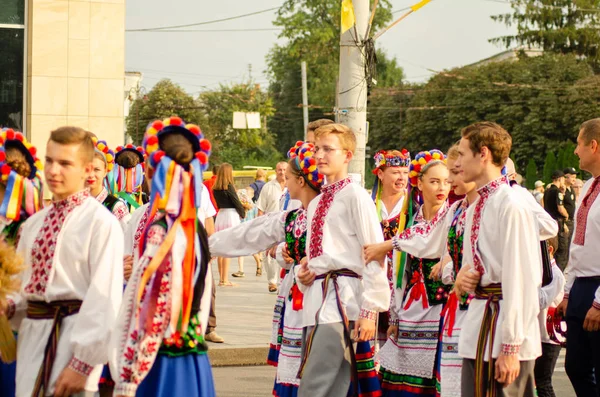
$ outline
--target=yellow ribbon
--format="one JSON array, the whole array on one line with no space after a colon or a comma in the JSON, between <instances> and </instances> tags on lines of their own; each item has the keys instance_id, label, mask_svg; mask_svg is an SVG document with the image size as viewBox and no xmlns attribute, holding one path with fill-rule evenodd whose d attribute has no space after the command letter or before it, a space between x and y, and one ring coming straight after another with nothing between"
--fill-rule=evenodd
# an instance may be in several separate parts
<instances>
[{"instance_id":1,"label":"yellow ribbon","mask_svg":"<svg viewBox=\"0 0 600 397\"><path fill-rule=\"evenodd\" d=\"M344 33L352 27L355 23L355 17L353 5L352 0L342 0L341 17L341 23L342 33Z\"/></svg>"},{"instance_id":2,"label":"yellow ribbon","mask_svg":"<svg viewBox=\"0 0 600 397\"><path fill-rule=\"evenodd\" d=\"M412 11L415 12L424 6L432 0L423 0L418 3L412 6L411 7Z\"/></svg>"}]
</instances>

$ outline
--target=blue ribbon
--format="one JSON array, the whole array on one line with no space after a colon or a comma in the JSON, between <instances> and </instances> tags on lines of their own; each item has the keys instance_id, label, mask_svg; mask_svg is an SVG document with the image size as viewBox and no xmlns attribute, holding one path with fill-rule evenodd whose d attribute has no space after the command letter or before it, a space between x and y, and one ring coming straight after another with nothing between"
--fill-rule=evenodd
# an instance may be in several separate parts
<instances>
[{"instance_id":1,"label":"blue ribbon","mask_svg":"<svg viewBox=\"0 0 600 397\"><path fill-rule=\"evenodd\" d=\"M7 185L5 192L4 198L1 206L0 207L0 215L5 216L7 215L7 212L9 204L11 199L12 193L16 179L16 172L11 170L9 174Z\"/></svg>"},{"instance_id":2,"label":"blue ribbon","mask_svg":"<svg viewBox=\"0 0 600 397\"><path fill-rule=\"evenodd\" d=\"M160 198L164 198L165 194L166 186L166 179L169 166L172 160L168 156L163 156L157 167L156 167L154 175L152 179L152 187L151 192L153 201L155 197L158 192Z\"/></svg>"},{"instance_id":3,"label":"blue ribbon","mask_svg":"<svg viewBox=\"0 0 600 397\"><path fill-rule=\"evenodd\" d=\"M193 179L195 207L200 209L201 205L201 190L203 187L203 179L201 165L198 159L196 157L190 164L193 170Z\"/></svg>"}]
</instances>

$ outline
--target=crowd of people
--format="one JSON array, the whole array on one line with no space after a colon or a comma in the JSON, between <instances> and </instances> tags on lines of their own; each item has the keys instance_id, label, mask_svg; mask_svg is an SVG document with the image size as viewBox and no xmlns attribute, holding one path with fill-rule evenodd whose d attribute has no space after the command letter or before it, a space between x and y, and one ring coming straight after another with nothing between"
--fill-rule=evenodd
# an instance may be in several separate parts
<instances>
[{"instance_id":1,"label":"crowd of people","mask_svg":"<svg viewBox=\"0 0 600 397\"><path fill-rule=\"evenodd\" d=\"M272 181L260 169L250 187L236 189L231 165L224 163L213 169L213 178L203 182L211 147L199 128L175 116L149 124L141 146L128 145L111 152L105 141L77 127L61 127L51 132L43 164L22 134L5 128L0 136L0 210L3 240L0 249L0 314L9 319L18 341L7 331L0 332L0 357L6 362L16 342L16 362L0 367L1 395L32 396L108 395L121 396L215 396L215 389L205 341L223 342L215 331L215 286L230 287L230 259L254 255L259 276L265 267L269 292L277 292L268 362L277 367L273 395L280 397L347 396L554 396L552 376L561 347L566 344L566 371L578 396L600 396L600 384L594 376L600 369L600 274L593 263L600 253L594 239L600 237L600 147L600 118L583 123L576 140L580 169L593 175L578 191L575 169L554 172L552 184L542 193L543 183L532 194L517 183L517 173L509 157L513 139L498 123L480 122L464 127L456 144L444 152L433 148L413 155L400 147L381 150L375 154L375 184L370 194L347 175L356 147L356 136L350 128L327 119L309 123L306 142L299 141L288 151L288 161L278 163ZM212 282L211 258L217 261L220 282ZM42 178L54 198L44 206ZM244 277L243 261L232 277Z\"/></svg>"}]
</instances>

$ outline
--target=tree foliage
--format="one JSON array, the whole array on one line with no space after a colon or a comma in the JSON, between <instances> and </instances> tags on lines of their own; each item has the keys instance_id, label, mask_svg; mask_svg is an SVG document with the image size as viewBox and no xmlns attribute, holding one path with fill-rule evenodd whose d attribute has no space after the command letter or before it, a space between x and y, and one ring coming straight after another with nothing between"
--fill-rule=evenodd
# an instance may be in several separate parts
<instances>
[{"instance_id":1,"label":"tree foliage","mask_svg":"<svg viewBox=\"0 0 600 397\"><path fill-rule=\"evenodd\" d=\"M546 156L544 163L543 170L543 180L548 183L553 181L552 180L552 173L557 170L557 160L555 155L553 151L549 151Z\"/></svg>"},{"instance_id":2,"label":"tree foliage","mask_svg":"<svg viewBox=\"0 0 600 397\"><path fill-rule=\"evenodd\" d=\"M293 142L304 137L304 131L301 105L302 101L301 61L307 62L308 94L311 120L322 118L334 118L333 109L335 105L336 88L339 66L340 17L341 5L340 0L287 0L280 9L273 24L284 28L279 37L285 41L281 44L276 44L267 55L268 73L270 82L269 91L273 98L276 113L269 123L269 127L277 136L277 147L282 152L287 151ZM394 60L390 60L383 51L377 51L378 63L378 87L398 84L403 79L402 71ZM381 0L378 6L372 31L377 31L392 19L390 0Z\"/></svg>"},{"instance_id":3,"label":"tree foliage","mask_svg":"<svg viewBox=\"0 0 600 397\"><path fill-rule=\"evenodd\" d=\"M127 133L132 139L134 143L140 144L142 140L147 126L151 121L177 115L181 117L185 122L197 124L202 128L206 120L203 114L199 109L193 97L185 92L180 86L167 79L163 79L156 84L145 96L138 96L136 100L131 103L129 116L126 121L127 129Z\"/></svg>"},{"instance_id":4,"label":"tree foliage","mask_svg":"<svg viewBox=\"0 0 600 397\"><path fill-rule=\"evenodd\" d=\"M455 69L436 75L425 85L417 90L406 111L406 118L400 128L400 144L413 152L436 147L445 150L460 138L460 129L474 122L485 120L497 122L502 125L511 133L513 140L512 152L518 169L524 170L529 159L533 159L539 167L543 166L546 153L560 150L566 143L575 141L581 122L597 116L600 102L600 77L594 76L588 64L578 61L574 56L548 55L530 58L521 53L519 61L507 61ZM395 95L406 95L412 89L397 89ZM398 110L386 110L394 113Z\"/></svg>"},{"instance_id":5,"label":"tree foliage","mask_svg":"<svg viewBox=\"0 0 600 397\"><path fill-rule=\"evenodd\" d=\"M529 160L526 167L525 176L525 180L526 186L528 189L533 190L535 186L535 181L539 180L538 179L538 175L537 168L535 161L533 159L529 159Z\"/></svg>"},{"instance_id":6,"label":"tree foliage","mask_svg":"<svg viewBox=\"0 0 600 397\"><path fill-rule=\"evenodd\" d=\"M496 21L504 23L508 26L516 26L517 34L494 38L489 41L502 44L507 48L511 48L516 44L542 49L546 52L572 54L586 58L597 72L600 68L600 36L598 32L600 25L600 12L598 12L600 0L511 0L512 13L498 15L491 17Z\"/></svg>"}]
</instances>

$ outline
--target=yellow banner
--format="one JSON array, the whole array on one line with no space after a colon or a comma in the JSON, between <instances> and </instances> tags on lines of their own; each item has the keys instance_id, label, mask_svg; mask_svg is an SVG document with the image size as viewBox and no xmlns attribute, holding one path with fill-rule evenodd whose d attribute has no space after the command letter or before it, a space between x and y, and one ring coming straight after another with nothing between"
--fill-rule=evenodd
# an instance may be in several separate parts
<instances>
[{"instance_id":1,"label":"yellow banner","mask_svg":"<svg viewBox=\"0 0 600 397\"><path fill-rule=\"evenodd\" d=\"M415 12L424 6L432 0L423 0L418 3L412 6L411 7L412 11Z\"/></svg>"},{"instance_id":2,"label":"yellow banner","mask_svg":"<svg viewBox=\"0 0 600 397\"><path fill-rule=\"evenodd\" d=\"M341 28L343 34L352 27L355 23L355 17L353 5L352 0L342 0L341 19Z\"/></svg>"}]
</instances>

